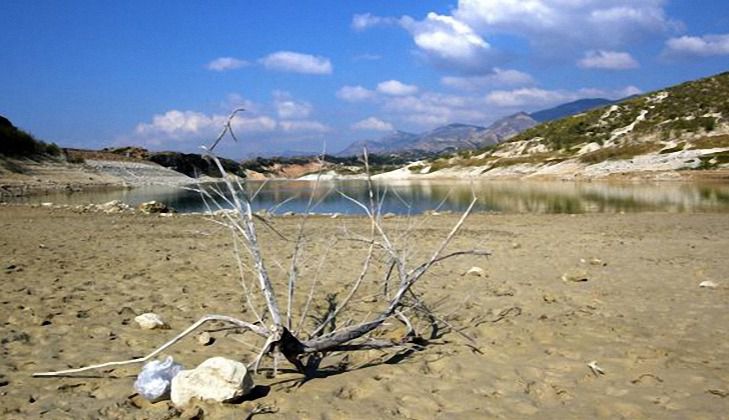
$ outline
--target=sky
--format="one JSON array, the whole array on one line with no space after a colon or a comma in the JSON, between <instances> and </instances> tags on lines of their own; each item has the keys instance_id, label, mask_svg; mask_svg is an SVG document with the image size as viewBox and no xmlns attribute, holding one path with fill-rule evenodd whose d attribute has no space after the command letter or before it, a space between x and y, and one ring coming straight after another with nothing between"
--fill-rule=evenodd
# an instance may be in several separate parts
<instances>
[{"instance_id":1,"label":"sky","mask_svg":"<svg viewBox=\"0 0 729 420\"><path fill-rule=\"evenodd\" d=\"M289 151L336 153L355 140L378 138L395 129L419 133L453 122L485 126L515 112L531 112L589 96L617 99L729 70L729 3L725 0L435 0L169 1L30 1L10 0L3 3L0 22L0 114L40 138L66 147L95 148L135 145L155 150L197 151L216 137L233 109L244 108L231 122L239 141L225 140L217 152L233 159Z\"/></svg>"}]
</instances>

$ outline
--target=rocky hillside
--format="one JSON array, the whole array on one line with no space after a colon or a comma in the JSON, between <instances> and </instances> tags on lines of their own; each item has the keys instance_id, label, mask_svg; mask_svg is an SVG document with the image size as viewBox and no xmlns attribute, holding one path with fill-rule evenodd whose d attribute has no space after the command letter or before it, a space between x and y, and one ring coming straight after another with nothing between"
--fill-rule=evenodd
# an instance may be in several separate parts
<instances>
[{"instance_id":1,"label":"rocky hillside","mask_svg":"<svg viewBox=\"0 0 729 420\"><path fill-rule=\"evenodd\" d=\"M405 151L420 137L416 134L400 131L394 131L378 139L370 140L363 140L357 141L351 144L346 148L338 153L337 156L345 157L361 155L366 146L370 154L387 154Z\"/></svg>"},{"instance_id":2,"label":"rocky hillside","mask_svg":"<svg viewBox=\"0 0 729 420\"><path fill-rule=\"evenodd\" d=\"M518 176L572 178L579 177L596 178L622 173L662 173L693 169L729 169L729 72L654 92L573 116L541 124L526 130L504 143L492 147L411 165L409 172L422 175L439 176L462 174L485 176Z\"/></svg>"}]
</instances>

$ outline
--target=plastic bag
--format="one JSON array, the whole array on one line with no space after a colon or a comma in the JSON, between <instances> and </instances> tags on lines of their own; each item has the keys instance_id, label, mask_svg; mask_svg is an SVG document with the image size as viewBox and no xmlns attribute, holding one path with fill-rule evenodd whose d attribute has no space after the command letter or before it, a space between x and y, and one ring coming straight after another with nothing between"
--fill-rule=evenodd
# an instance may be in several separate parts
<instances>
[{"instance_id":1,"label":"plastic bag","mask_svg":"<svg viewBox=\"0 0 729 420\"><path fill-rule=\"evenodd\" d=\"M182 365L174 362L172 357L168 356L164 361L154 360L145 364L142 369L134 384L134 390L148 400L153 402L161 400L169 396L170 389L172 378L176 375L183 369Z\"/></svg>"}]
</instances>

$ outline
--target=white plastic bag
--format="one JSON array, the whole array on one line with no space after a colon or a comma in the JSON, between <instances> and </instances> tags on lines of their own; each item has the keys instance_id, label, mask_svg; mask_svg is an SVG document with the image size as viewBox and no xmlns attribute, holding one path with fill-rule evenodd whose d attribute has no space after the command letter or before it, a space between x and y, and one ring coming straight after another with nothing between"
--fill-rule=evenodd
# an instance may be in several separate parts
<instances>
[{"instance_id":1,"label":"white plastic bag","mask_svg":"<svg viewBox=\"0 0 729 420\"><path fill-rule=\"evenodd\" d=\"M164 399L169 396L171 382L173 377L179 373L183 368L180 364L174 362L172 357L168 356L164 361L154 360L149 362L144 365L137 379L134 384L134 390L148 400L154 402Z\"/></svg>"}]
</instances>

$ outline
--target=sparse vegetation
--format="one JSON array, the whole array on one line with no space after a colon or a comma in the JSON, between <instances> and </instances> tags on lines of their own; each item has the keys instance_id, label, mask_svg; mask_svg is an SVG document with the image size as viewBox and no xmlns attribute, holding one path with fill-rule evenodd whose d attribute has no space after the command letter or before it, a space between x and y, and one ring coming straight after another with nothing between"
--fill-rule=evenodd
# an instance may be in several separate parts
<instances>
[{"instance_id":1,"label":"sparse vegetation","mask_svg":"<svg viewBox=\"0 0 729 420\"><path fill-rule=\"evenodd\" d=\"M33 135L15 127L8 119L0 116L0 155L19 158L33 158L56 157L61 155L61 150L55 143L47 143L34 137Z\"/></svg>"},{"instance_id":2,"label":"sparse vegetation","mask_svg":"<svg viewBox=\"0 0 729 420\"><path fill-rule=\"evenodd\" d=\"M696 140L692 140L691 149L707 149L716 148L729 147L729 135L718 135L720 136L703 137Z\"/></svg>"},{"instance_id":3,"label":"sparse vegetation","mask_svg":"<svg viewBox=\"0 0 729 420\"><path fill-rule=\"evenodd\" d=\"M629 144L618 146L604 148L591 152L580 155L579 160L584 163L593 164L609 160L621 160L630 159L636 156L645 154L655 152L661 149L663 145L656 143L639 143L635 144Z\"/></svg>"},{"instance_id":4,"label":"sparse vegetation","mask_svg":"<svg viewBox=\"0 0 729 420\"><path fill-rule=\"evenodd\" d=\"M695 169L715 169L722 165L729 164L729 151L724 151L705 155L700 157L700 165Z\"/></svg>"}]
</instances>

